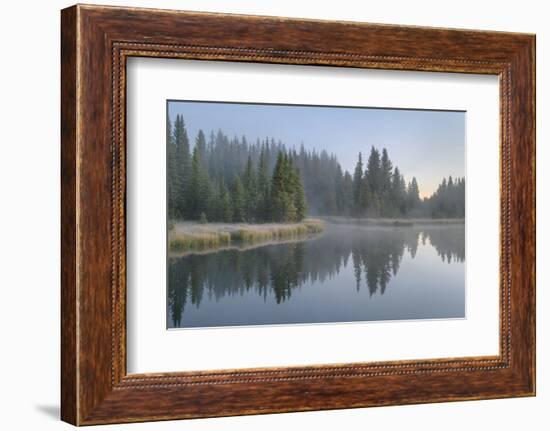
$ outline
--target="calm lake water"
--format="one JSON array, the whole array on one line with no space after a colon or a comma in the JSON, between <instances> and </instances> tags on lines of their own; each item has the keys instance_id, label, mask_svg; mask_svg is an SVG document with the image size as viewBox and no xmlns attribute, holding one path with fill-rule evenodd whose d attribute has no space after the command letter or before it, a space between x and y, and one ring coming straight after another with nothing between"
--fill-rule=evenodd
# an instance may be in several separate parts
<instances>
[{"instance_id":1,"label":"calm lake water","mask_svg":"<svg viewBox=\"0 0 550 431\"><path fill-rule=\"evenodd\" d=\"M465 225L433 225L406 227L377 227L346 224L327 224L324 233L316 237L299 241L265 245L243 250L221 250L208 253L169 258L167 310L168 328L182 328L274 324L346 322L412 319L465 318Z\"/></svg>"}]
</instances>

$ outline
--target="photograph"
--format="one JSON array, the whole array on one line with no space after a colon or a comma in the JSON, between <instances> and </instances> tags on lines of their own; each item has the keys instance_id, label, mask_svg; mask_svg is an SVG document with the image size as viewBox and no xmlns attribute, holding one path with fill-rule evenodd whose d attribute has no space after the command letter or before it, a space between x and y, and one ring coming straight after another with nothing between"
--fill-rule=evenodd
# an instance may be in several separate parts
<instances>
[{"instance_id":1,"label":"photograph","mask_svg":"<svg viewBox=\"0 0 550 431\"><path fill-rule=\"evenodd\" d=\"M167 329L239 326L301 324L465 318L465 111L455 111L168 100L167 105L166 147L167 191Z\"/></svg>"}]
</instances>

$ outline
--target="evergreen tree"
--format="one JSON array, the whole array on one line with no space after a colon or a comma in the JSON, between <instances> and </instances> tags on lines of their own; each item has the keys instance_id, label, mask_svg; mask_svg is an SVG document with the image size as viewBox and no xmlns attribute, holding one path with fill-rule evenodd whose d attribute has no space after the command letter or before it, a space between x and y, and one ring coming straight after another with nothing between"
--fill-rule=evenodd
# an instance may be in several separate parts
<instances>
[{"instance_id":1,"label":"evergreen tree","mask_svg":"<svg viewBox=\"0 0 550 431\"><path fill-rule=\"evenodd\" d=\"M201 211L201 200L200 191L201 171L199 154L195 147L193 153L191 165L191 180L186 194L187 206L187 212L190 218L197 219Z\"/></svg>"},{"instance_id":2,"label":"evergreen tree","mask_svg":"<svg viewBox=\"0 0 550 431\"><path fill-rule=\"evenodd\" d=\"M300 222L306 217L307 211L307 206L304 189L300 176L299 170L295 167L291 167L292 171L292 186L294 197L294 205L296 209L296 221Z\"/></svg>"},{"instance_id":3,"label":"evergreen tree","mask_svg":"<svg viewBox=\"0 0 550 431\"><path fill-rule=\"evenodd\" d=\"M363 183L363 172L362 155L359 151L358 160L354 171L353 180L353 208L355 215L361 215L363 208L363 200L362 196L363 188L362 181Z\"/></svg>"},{"instance_id":4,"label":"evergreen tree","mask_svg":"<svg viewBox=\"0 0 550 431\"><path fill-rule=\"evenodd\" d=\"M381 187L381 180L382 176L381 173L380 154L378 150L373 146L371 150L367 164L366 172L365 176L366 176L369 187L373 194L379 194Z\"/></svg>"},{"instance_id":5,"label":"evergreen tree","mask_svg":"<svg viewBox=\"0 0 550 431\"><path fill-rule=\"evenodd\" d=\"M305 199L302 199L303 191L303 187L298 173L293 166L291 158L287 154L280 152L278 156L272 179L271 193L272 215L274 221L289 222L293 222L298 221L300 216L305 216L306 206Z\"/></svg>"},{"instance_id":6,"label":"evergreen tree","mask_svg":"<svg viewBox=\"0 0 550 431\"><path fill-rule=\"evenodd\" d=\"M203 131L199 130L195 143L195 147L197 150L201 162L201 166L204 171L208 170L207 169L207 164L208 160L207 155L207 148L206 139Z\"/></svg>"},{"instance_id":7,"label":"evergreen tree","mask_svg":"<svg viewBox=\"0 0 550 431\"><path fill-rule=\"evenodd\" d=\"M199 148L196 145L193 151L191 173L191 180L188 195L188 205L191 217L196 219L199 218L202 212L207 213L211 212L212 208L212 186L207 172L204 168L200 156Z\"/></svg>"},{"instance_id":8,"label":"evergreen tree","mask_svg":"<svg viewBox=\"0 0 550 431\"><path fill-rule=\"evenodd\" d=\"M289 207L292 202L287 190L287 183L288 179L287 174L287 159L283 152L279 152L273 174L271 188L271 213L274 221L288 221L287 216L288 218Z\"/></svg>"},{"instance_id":9,"label":"evergreen tree","mask_svg":"<svg viewBox=\"0 0 550 431\"><path fill-rule=\"evenodd\" d=\"M220 213L220 220L226 223L231 223L233 220L233 209L230 195L228 189L222 181L220 188L220 200L221 204Z\"/></svg>"},{"instance_id":10,"label":"evergreen tree","mask_svg":"<svg viewBox=\"0 0 550 431\"><path fill-rule=\"evenodd\" d=\"M386 148L383 148L381 160L380 177L380 194L381 214L384 216L390 216L394 214L395 210L392 199L392 188L393 166L387 152Z\"/></svg>"},{"instance_id":11,"label":"evergreen tree","mask_svg":"<svg viewBox=\"0 0 550 431\"><path fill-rule=\"evenodd\" d=\"M391 183L393 172L393 166L388 154L386 148L383 148L381 160L381 186L382 190L389 189L391 185Z\"/></svg>"},{"instance_id":12,"label":"evergreen tree","mask_svg":"<svg viewBox=\"0 0 550 431\"><path fill-rule=\"evenodd\" d=\"M359 215L364 216L369 215L370 217L371 208L377 201L377 196L375 192L371 188L368 179L367 172L365 169L365 173L362 179L360 184L361 188L361 200L359 204L360 211Z\"/></svg>"},{"instance_id":13,"label":"evergreen tree","mask_svg":"<svg viewBox=\"0 0 550 431\"><path fill-rule=\"evenodd\" d=\"M367 164L367 171L365 175L365 187L370 193L370 198L366 209L369 215L376 217L380 215L381 199L380 200L382 186L381 181L382 176L381 172L380 153L373 145Z\"/></svg>"},{"instance_id":14,"label":"evergreen tree","mask_svg":"<svg viewBox=\"0 0 550 431\"><path fill-rule=\"evenodd\" d=\"M408 198L408 209L409 211L413 210L418 207L419 203L420 203L419 190L416 178L414 176L409 184L407 192Z\"/></svg>"},{"instance_id":15,"label":"evergreen tree","mask_svg":"<svg viewBox=\"0 0 550 431\"><path fill-rule=\"evenodd\" d=\"M347 170L343 177L343 182L341 191L339 193L341 194L343 203L342 207L339 212L340 214L345 215L350 215L353 207L353 178Z\"/></svg>"},{"instance_id":16,"label":"evergreen tree","mask_svg":"<svg viewBox=\"0 0 550 431\"><path fill-rule=\"evenodd\" d=\"M191 161L188 136L185 126L184 120L182 115L177 115L174 125L174 132L173 136L175 148L175 159L176 163L175 182L175 210L179 217L185 217L189 215L186 204L191 179L190 174Z\"/></svg>"},{"instance_id":17,"label":"evergreen tree","mask_svg":"<svg viewBox=\"0 0 550 431\"><path fill-rule=\"evenodd\" d=\"M260 221L269 221L270 217L270 183L268 161L265 148L262 148L259 159L258 174L258 178L257 182L258 186L257 193L257 216Z\"/></svg>"},{"instance_id":18,"label":"evergreen tree","mask_svg":"<svg viewBox=\"0 0 550 431\"><path fill-rule=\"evenodd\" d=\"M250 222L254 222L256 220L257 216L258 199L257 194L257 185L256 174L253 165L251 156L249 154L246 167L243 177L243 183L245 192L246 208L245 213L245 217L246 221Z\"/></svg>"},{"instance_id":19,"label":"evergreen tree","mask_svg":"<svg viewBox=\"0 0 550 431\"><path fill-rule=\"evenodd\" d=\"M239 223L246 221L246 200L245 191L242 183L240 177L236 175L233 182L232 193L233 221Z\"/></svg>"},{"instance_id":20,"label":"evergreen tree","mask_svg":"<svg viewBox=\"0 0 550 431\"><path fill-rule=\"evenodd\" d=\"M403 177L400 172L398 167L395 167L392 178L391 192L391 196L392 206L395 210L395 214L401 216L405 215L407 210L406 194L407 192L405 181Z\"/></svg>"},{"instance_id":21,"label":"evergreen tree","mask_svg":"<svg viewBox=\"0 0 550 431\"><path fill-rule=\"evenodd\" d=\"M180 215L177 211L177 201L176 203L178 185L177 180L177 170L178 168L176 156L176 149L173 137L173 130L169 115L167 113L166 124L166 134L167 156L167 188L168 210L168 215L170 219L178 218Z\"/></svg>"},{"instance_id":22,"label":"evergreen tree","mask_svg":"<svg viewBox=\"0 0 550 431\"><path fill-rule=\"evenodd\" d=\"M334 180L335 184L336 203L337 205L335 213L337 215L350 215L350 211L353 205L353 181L350 174L346 171L344 175L338 162Z\"/></svg>"}]
</instances>

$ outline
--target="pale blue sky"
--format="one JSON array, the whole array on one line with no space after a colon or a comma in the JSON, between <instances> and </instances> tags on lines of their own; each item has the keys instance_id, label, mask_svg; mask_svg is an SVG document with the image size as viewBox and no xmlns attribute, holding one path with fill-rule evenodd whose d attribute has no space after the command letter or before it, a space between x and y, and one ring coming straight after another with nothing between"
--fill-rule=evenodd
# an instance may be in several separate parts
<instances>
[{"instance_id":1,"label":"pale blue sky","mask_svg":"<svg viewBox=\"0 0 550 431\"><path fill-rule=\"evenodd\" d=\"M208 136L210 132L220 129L229 137L245 135L250 142L255 142L257 138L272 137L298 149L302 141L306 149L325 150L336 155L343 169L353 172L359 151L367 158L372 145L380 149L387 148L391 161L400 168L407 182L415 175L418 180L421 196L429 196L445 176L465 176L465 112L393 109L326 107L293 105L243 104L202 102L169 101L168 107L171 120L182 113L192 146L200 128Z\"/></svg>"}]
</instances>

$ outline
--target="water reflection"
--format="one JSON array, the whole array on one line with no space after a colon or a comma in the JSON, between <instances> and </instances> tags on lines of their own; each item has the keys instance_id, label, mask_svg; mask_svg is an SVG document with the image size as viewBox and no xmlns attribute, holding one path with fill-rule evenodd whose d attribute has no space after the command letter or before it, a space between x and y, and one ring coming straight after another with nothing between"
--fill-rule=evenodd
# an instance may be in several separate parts
<instances>
[{"instance_id":1,"label":"water reflection","mask_svg":"<svg viewBox=\"0 0 550 431\"><path fill-rule=\"evenodd\" d=\"M205 301L212 304L227 301L223 313L247 313L246 309L239 310L231 298L257 296L265 303L284 304L292 301L293 292L305 287L324 285L327 280L339 279L341 271L352 270L357 292L368 293L369 298L375 295L384 295L392 280L398 273L404 257L414 262L419 247L433 248L441 260L441 264L464 263L465 255L464 225L390 228L381 228L340 225L328 225L325 233L319 238L299 242L268 245L246 250L223 250L207 254L199 254L170 258L168 276L168 327L188 326L184 321L187 310L197 311ZM192 326L216 326L217 316L201 316L201 325L190 322ZM319 289L317 296L327 295L327 307L330 307L330 295Z\"/></svg>"}]
</instances>

